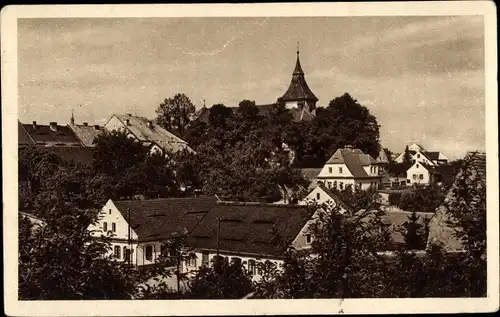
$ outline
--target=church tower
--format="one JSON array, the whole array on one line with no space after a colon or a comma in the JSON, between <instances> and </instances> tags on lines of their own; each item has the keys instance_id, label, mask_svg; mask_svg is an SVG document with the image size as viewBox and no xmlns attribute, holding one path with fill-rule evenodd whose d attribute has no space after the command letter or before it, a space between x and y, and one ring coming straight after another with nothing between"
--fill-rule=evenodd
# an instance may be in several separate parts
<instances>
[{"instance_id":1,"label":"church tower","mask_svg":"<svg viewBox=\"0 0 500 317\"><path fill-rule=\"evenodd\" d=\"M308 111L312 113L316 108L316 104L318 99L313 93L308 86L305 79L304 73L301 66L299 56L299 51L297 48L297 58L295 67L290 85L288 89L282 97L278 98L278 102L284 102L287 109L291 109L296 108L301 110L305 107Z\"/></svg>"}]
</instances>

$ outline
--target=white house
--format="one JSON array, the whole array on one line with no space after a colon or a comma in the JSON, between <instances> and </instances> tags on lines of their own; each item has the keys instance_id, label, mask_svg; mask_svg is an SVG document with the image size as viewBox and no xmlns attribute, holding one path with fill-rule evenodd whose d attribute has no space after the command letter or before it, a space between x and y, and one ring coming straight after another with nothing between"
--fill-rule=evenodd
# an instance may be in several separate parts
<instances>
[{"instance_id":1,"label":"white house","mask_svg":"<svg viewBox=\"0 0 500 317\"><path fill-rule=\"evenodd\" d=\"M205 214L206 210L214 206L217 199L213 197L195 197L191 198L178 198L143 200L117 201L109 200L101 210L97 222L89 226L88 230L92 231L92 235L97 238L105 234L110 237L112 247L111 251L117 259L127 261L136 266L154 264L160 255L163 243L175 234L183 232L190 232Z\"/></svg>"},{"instance_id":2,"label":"white house","mask_svg":"<svg viewBox=\"0 0 500 317\"><path fill-rule=\"evenodd\" d=\"M379 174L379 166L376 160L372 158L369 154L364 154L360 149L352 149L350 146L342 149L338 149L325 164L322 169L317 178L319 183L323 184L328 188L336 188L341 190L349 186L353 188L365 190L371 187L378 188L380 185L382 177Z\"/></svg>"},{"instance_id":3,"label":"white house","mask_svg":"<svg viewBox=\"0 0 500 317\"><path fill-rule=\"evenodd\" d=\"M448 163L448 158L442 153L438 151L427 151L420 145L414 143L407 147L411 156L412 163L417 161L424 163L431 166L436 166L440 164L444 164ZM402 163L404 159L404 151L394 160L398 163Z\"/></svg>"},{"instance_id":4,"label":"white house","mask_svg":"<svg viewBox=\"0 0 500 317\"><path fill-rule=\"evenodd\" d=\"M407 185L411 184L428 185L434 181L433 174L433 167L425 163L417 161L406 171L407 177Z\"/></svg>"},{"instance_id":5,"label":"white house","mask_svg":"<svg viewBox=\"0 0 500 317\"><path fill-rule=\"evenodd\" d=\"M299 202L299 205L308 205L315 204L320 205L327 204L339 208L339 212L343 213L346 211L345 207L343 203L332 191L321 184L317 185L303 200Z\"/></svg>"},{"instance_id":6,"label":"white house","mask_svg":"<svg viewBox=\"0 0 500 317\"><path fill-rule=\"evenodd\" d=\"M103 127L109 131L117 130L126 131L130 137L141 142L145 146L150 147L150 153L159 153L167 156L170 153L175 153L182 150L186 150L190 152L195 152L188 146L187 142L176 136L155 123L155 122L144 117L134 116L130 114L122 115L118 115L114 114Z\"/></svg>"}]
</instances>

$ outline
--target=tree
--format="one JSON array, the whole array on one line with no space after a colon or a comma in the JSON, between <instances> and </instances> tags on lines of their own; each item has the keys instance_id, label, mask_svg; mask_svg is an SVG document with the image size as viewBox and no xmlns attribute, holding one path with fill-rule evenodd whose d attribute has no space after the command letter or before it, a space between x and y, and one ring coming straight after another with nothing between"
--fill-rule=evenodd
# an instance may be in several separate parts
<instances>
[{"instance_id":1,"label":"tree","mask_svg":"<svg viewBox=\"0 0 500 317\"><path fill-rule=\"evenodd\" d=\"M408 144L405 148L403 156L403 163L405 163L407 165L411 165L413 159L410 150L409 152Z\"/></svg>"},{"instance_id":2,"label":"tree","mask_svg":"<svg viewBox=\"0 0 500 317\"><path fill-rule=\"evenodd\" d=\"M126 132L113 130L112 132L105 131L97 136L95 140L96 145L94 153L92 165L96 173L104 173L113 176L115 176L132 167L139 164L145 160L148 153L147 149L139 142L133 138L129 138Z\"/></svg>"},{"instance_id":3,"label":"tree","mask_svg":"<svg viewBox=\"0 0 500 317\"><path fill-rule=\"evenodd\" d=\"M44 201L47 210L43 225L37 228L27 219L20 215L19 230L19 298L23 300L68 300L91 299L130 299L135 291L136 275L122 263L117 262L107 255L110 248L107 239L99 240L93 239L86 227L94 221L94 213L90 211L79 210L73 204L65 202L57 194Z\"/></svg>"},{"instance_id":4,"label":"tree","mask_svg":"<svg viewBox=\"0 0 500 317\"><path fill-rule=\"evenodd\" d=\"M187 126L190 121L191 116L195 113L196 107L184 93L179 93L170 98L166 98L159 106L156 110L157 117L156 122L166 129L182 137L184 136L186 126Z\"/></svg>"},{"instance_id":5,"label":"tree","mask_svg":"<svg viewBox=\"0 0 500 317\"><path fill-rule=\"evenodd\" d=\"M249 294L252 290L252 283L249 275L242 266L241 261L236 260L232 260L231 263L214 258L210 266L202 266L196 273L189 283L189 290L186 298L201 299L240 299Z\"/></svg>"}]
</instances>

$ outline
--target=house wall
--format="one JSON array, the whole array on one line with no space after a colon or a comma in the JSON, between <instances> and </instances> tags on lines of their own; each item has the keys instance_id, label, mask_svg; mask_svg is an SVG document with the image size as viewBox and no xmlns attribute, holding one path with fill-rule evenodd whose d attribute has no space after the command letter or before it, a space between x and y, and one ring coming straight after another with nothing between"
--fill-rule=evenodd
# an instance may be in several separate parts
<instances>
[{"instance_id":1,"label":"house wall","mask_svg":"<svg viewBox=\"0 0 500 317\"><path fill-rule=\"evenodd\" d=\"M367 166L363 166L364 169L366 173L370 176L378 176L379 174L379 166L375 165L369 165Z\"/></svg>"},{"instance_id":2,"label":"house wall","mask_svg":"<svg viewBox=\"0 0 500 317\"><path fill-rule=\"evenodd\" d=\"M289 109L298 108L299 106L298 107L298 102L296 101L290 101L285 103L285 108Z\"/></svg>"},{"instance_id":3,"label":"house wall","mask_svg":"<svg viewBox=\"0 0 500 317\"><path fill-rule=\"evenodd\" d=\"M419 144L414 143L412 144L407 148L411 151L421 151L424 149L418 145Z\"/></svg>"},{"instance_id":4,"label":"house wall","mask_svg":"<svg viewBox=\"0 0 500 317\"><path fill-rule=\"evenodd\" d=\"M353 176L347 167L346 164L325 164L318 176L320 178L341 178L345 177L348 178L352 178Z\"/></svg>"},{"instance_id":5,"label":"house wall","mask_svg":"<svg viewBox=\"0 0 500 317\"><path fill-rule=\"evenodd\" d=\"M428 170L422 165L418 162L417 162L413 165L407 171L407 178L408 184L429 184L431 181L431 176ZM417 175L415 179L414 175Z\"/></svg>"},{"instance_id":6,"label":"house wall","mask_svg":"<svg viewBox=\"0 0 500 317\"><path fill-rule=\"evenodd\" d=\"M283 260L278 259L270 257L254 257L246 255L241 255L220 251L219 255L228 259L229 263L231 262L232 258L238 258L241 260L243 268L247 271L249 269L248 264L249 260L253 259L256 263L256 267L255 272L252 276L252 281L259 281L262 277L257 267L259 263L263 263L267 260L276 263L278 270L282 269ZM203 250L198 250L193 252L196 258L196 263L190 263L191 265L184 263L182 270L183 273L188 273L188 276L193 276L203 265L202 261L203 257ZM206 253L208 253L208 262L210 266L217 254L216 251L210 250L209 252L207 249Z\"/></svg>"},{"instance_id":7,"label":"house wall","mask_svg":"<svg viewBox=\"0 0 500 317\"><path fill-rule=\"evenodd\" d=\"M114 254L115 246L120 247L120 253L118 259L121 260L126 260L124 254L124 247L127 249L132 249L131 256L132 260L131 263L136 264L137 241L138 237L134 230L130 228L130 246L129 243L129 230L128 223L123 215L116 207L110 199L99 212L96 223L89 225L88 229L91 236L97 238L107 234L111 241L111 248L106 255ZM104 233L104 223L107 223L107 231ZM113 222L115 225L115 231L113 231Z\"/></svg>"}]
</instances>

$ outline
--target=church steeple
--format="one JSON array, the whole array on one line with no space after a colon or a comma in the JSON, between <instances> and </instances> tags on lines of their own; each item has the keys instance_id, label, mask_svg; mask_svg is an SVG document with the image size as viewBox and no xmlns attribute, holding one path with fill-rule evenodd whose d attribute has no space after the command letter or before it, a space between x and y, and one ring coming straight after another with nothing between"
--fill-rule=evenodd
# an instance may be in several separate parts
<instances>
[{"instance_id":1,"label":"church steeple","mask_svg":"<svg viewBox=\"0 0 500 317\"><path fill-rule=\"evenodd\" d=\"M297 56L296 63L292 78L290 85L288 89L283 96L278 99L278 100L286 103L287 108L297 108L301 109L305 107L309 111L313 111L316 107L316 103L318 99L310 89L307 84L302 67L301 66L299 55L300 53L299 48L297 43Z\"/></svg>"},{"instance_id":2,"label":"church steeple","mask_svg":"<svg viewBox=\"0 0 500 317\"><path fill-rule=\"evenodd\" d=\"M73 109L72 109L70 121L71 125L74 125L75 124L74 113Z\"/></svg>"}]
</instances>

